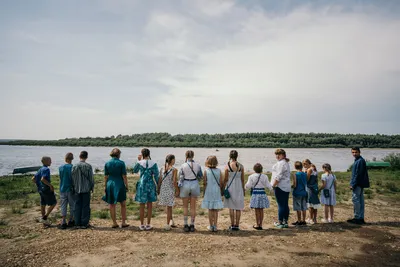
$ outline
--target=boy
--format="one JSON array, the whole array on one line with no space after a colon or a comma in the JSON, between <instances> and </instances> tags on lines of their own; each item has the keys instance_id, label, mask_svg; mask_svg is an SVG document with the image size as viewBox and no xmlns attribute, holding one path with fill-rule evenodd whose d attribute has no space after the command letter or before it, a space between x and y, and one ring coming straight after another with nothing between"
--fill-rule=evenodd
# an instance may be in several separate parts
<instances>
[{"instance_id":1,"label":"boy","mask_svg":"<svg viewBox=\"0 0 400 267\"><path fill-rule=\"evenodd\" d=\"M293 177L293 186L292 184L293 190L293 210L297 212L297 221L291 225L306 225L305 219L306 215L307 207L307 177L306 173L302 172L303 166L300 161L296 161L294 165L296 172Z\"/></svg>"},{"instance_id":2,"label":"boy","mask_svg":"<svg viewBox=\"0 0 400 267\"><path fill-rule=\"evenodd\" d=\"M79 156L80 162L72 167L72 186L74 191L76 195L76 199L74 211L75 226L76 228L85 229L90 227L89 223L90 217L90 192L93 192L94 182L92 166L86 162L88 155L88 151L82 151Z\"/></svg>"},{"instance_id":3,"label":"boy","mask_svg":"<svg viewBox=\"0 0 400 267\"><path fill-rule=\"evenodd\" d=\"M65 160L66 164L59 167L60 185L60 201L62 220L60 228L63 229L74 226L74 216L73 216L75 204L75 195L72 189L72 167L73 153L66 153ZM66 221L67 211L67 205L69 205L70 211L70 215L68 225Z\"/></svg>"},{"instance_id":4,"label":"boy","mask_svg":"<svg viewBox=\"0 0 400 267\"><path fill-rule=\"evenodd\" d=\"M39 222L43 223L45 226L49 226L52 223L47 220L51 212L54 208L57 202L56 199L53 185L51 184L50 171L49 166L51 166L51 157L44 156L41 161L43 165L38 171L32 179L32 180L37 186L41 201L41 213L42 217L40 218ZM46 213L45 208L46 210L46 205L49 206Z\"/></svg>"}]
</instances>

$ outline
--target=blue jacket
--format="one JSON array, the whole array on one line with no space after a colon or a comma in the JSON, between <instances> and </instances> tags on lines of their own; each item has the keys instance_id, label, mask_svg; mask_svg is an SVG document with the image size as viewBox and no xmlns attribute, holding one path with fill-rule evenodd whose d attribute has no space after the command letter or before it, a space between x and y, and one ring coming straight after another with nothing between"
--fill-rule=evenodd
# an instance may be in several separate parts
<instances>
[{"instance_id":1,"label":"blue jacket","mask_svg":"<svg viewBox=\"0 0 400 267\"><path fill-rule=\"evenodd\" d=\"M357 185L358 186L362 188L366 188L370 187L369 178L368 174L365 160L360 156L361 157L356 158L353 165L352 170L352 177L350 183L350 187L351 185L354 189Z\"/></svg>"}]
</instances>

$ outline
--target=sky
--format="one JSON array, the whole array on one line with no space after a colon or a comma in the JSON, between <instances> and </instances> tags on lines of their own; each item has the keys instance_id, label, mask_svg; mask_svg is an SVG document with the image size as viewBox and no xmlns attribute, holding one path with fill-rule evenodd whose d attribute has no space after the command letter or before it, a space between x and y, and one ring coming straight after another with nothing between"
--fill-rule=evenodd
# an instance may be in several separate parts
<instances>
[{"instance_id":1,"label":"sky","mask_svg":"<svg viewBox=\"0 0 400 267\"><path fill-rule=\"evenodd\" d=\"M97 137L152 132L168 132L172 134L197 133L274 132L316 132L384 134L400 134L400 1L344 0L332 1L312 0L247 0L185 0L177 1L103 0L71 1L51 0L0 0L0 138L23 139L57 139L69 137Z\"/></svg>"}]
</instances>

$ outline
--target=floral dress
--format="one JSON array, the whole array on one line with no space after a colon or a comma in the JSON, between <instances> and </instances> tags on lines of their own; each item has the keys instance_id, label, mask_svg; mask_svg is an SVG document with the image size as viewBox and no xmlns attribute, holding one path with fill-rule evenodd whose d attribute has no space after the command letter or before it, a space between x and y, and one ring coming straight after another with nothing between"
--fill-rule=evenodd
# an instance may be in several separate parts
<instances>
[{"instance_id":1,"label":"floral dress","mask_svg":"<svg viewBox=\"0 0 400 267\"><path fill-rule=\"evenodd\" d=\"M151 160L141 160L135 164L133 168L133 172L136 173L140 172L140 176L139 180L136 185L136 194L134 200L140 203L154 202L157 201L157 194L156 190L158 182L159 176L159 172L157 164Z\"/></svg>"},{"instance_id":2,"label":"floral dress","mask_svg":"<svg viewBox=\"0 0 400 267\"><path fill-rule=\"evenodd\" d=\"M175 196L175 190L173 178L173 175L175 168L173 167L170 169L165 173L163 167L160 171L161 175L160 179L162 179L161 183L160 192L160 196L159 203L157 204L164 206L174 206Z\"/></svg>"}]
</instances>

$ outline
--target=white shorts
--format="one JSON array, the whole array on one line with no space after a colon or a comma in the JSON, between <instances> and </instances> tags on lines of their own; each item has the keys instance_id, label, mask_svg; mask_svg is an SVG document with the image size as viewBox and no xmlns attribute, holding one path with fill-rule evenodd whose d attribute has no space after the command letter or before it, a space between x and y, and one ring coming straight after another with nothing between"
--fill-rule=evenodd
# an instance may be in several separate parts
<instances>
[{"instance_id":1,"label":"white shorts","mask_svg":"<svg viewBox=\"0 0 400 267\"><path fill-rule=\"evenodd\" d=\"M180 189L180 197L182 198L195 197L199 197L200 195L200 188L199 183L197 179L193 179L195 180L184 180L183 185Z\"/></svg>"}]
</instances>

